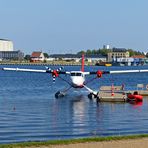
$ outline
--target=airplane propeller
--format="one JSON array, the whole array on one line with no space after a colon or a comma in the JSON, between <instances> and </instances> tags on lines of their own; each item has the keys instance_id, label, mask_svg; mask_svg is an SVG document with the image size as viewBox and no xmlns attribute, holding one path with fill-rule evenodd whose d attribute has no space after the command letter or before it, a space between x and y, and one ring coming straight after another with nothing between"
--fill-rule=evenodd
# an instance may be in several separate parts
<instances>
[{"instance_id":1,"label":"airplane propeller","mask_svg":"<svg viewBox=\"0 0 148 148\"><path fill-rule=\"evenodd\" d=\"M50 69L52 68L46 67L47 71L47 73L51 73L52 74L53 82L55 82L55 78L59 76L59 72L60 73L63 68L64 70L64 67L61 67L55 70Z\"/></svg>"}]
</instances>

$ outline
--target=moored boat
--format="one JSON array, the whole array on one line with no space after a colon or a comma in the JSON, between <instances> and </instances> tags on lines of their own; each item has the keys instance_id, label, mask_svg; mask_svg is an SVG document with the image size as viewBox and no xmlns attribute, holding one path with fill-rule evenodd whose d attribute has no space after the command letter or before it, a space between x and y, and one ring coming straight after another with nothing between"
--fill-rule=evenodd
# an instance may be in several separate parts
<instances>
[{"instance_id":1,"label":"moored boat","mask_svg":"<svg viewBox=\"0 0 148 148\"><path fill-rule=\"evenodd\" d=\"M132 94L127 94L127 100L129 101L142 102L143 100L143 96L138 94L138 92L136 91Z\"/></svg>"}]
</instances>

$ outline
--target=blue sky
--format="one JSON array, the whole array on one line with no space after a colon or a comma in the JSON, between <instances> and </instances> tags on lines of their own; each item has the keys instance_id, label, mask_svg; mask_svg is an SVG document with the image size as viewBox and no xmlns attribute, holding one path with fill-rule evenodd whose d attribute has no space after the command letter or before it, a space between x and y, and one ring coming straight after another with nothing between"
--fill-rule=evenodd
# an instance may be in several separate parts
<instances>
[{"instance_id":1,"label":"blue sky","mask_svg":"<svg viewBox=\"0 0 148 148\"><path fill-rule=\"evenodd\" d=\"M0 0L0 38L9 39L13 41L15 49L18 50L18 49L23 50L26 54L30 54L32 51L41 50L44 52L53 53L75 53L81 50L94 49L102 48L104 44L108 44L114 47L119 47L130 48L141 51L147 51L148 47L148 10L147 8L148 4L148 0Z\"/></svg>"}]
</instances>

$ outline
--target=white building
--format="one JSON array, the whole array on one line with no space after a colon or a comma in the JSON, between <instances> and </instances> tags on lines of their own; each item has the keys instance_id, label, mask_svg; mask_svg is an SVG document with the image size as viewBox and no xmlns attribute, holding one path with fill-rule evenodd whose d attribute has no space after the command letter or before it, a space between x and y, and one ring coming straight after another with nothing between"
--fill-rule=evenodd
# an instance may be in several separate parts
<instances>
[{"instance_id":1,"label":"white building","mask_svg":"<svg viewBox=\"0 0 148 148\"><path fill-rule=\"evenodd\" d=\"M13 51L14 50L13 46L13 42L9 40L4 39L0 39L0 51Z\"/></svg>"},{"instance_id":2,"label":"white building","mask_svg":"<svg viewBox=\"0 0 148 148\"><path fill-rule=\"evenodd\" d=\"M103 49L110 49L110 45L103 45Z\"/></svg>"},{"instance_id":3,"label":"white building","mask_svg":"<svg viewBox=\"0 0 148 148\"><path fill-rule=\"evenodd\" d=\"M33 52L31 56L31 62L37 62L42 61L42 63L45 59L45 57L43 53L41 52Z\"/></svg>"}]
</instances>

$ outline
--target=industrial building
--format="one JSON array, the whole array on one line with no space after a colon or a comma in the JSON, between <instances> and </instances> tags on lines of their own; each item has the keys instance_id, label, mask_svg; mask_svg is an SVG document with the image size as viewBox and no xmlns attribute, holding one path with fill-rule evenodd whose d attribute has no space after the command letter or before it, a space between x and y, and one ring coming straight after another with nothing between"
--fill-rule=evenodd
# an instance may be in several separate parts
<instances>
[{"instance_id":1,"label":"industrial building","mask_svg":"<svg viewBox=\"0 0 148 148\"><path fill-rule=\"evenodd\" d=\"M24 53L19 50L15 51L14 49L13 42L10 40L4 39L0 39L0 61L11 60L22 60L24 57Z\"/></svg>"},{"instance_id":2,"label":"industrial building","mask_svg":"<svg viewBox=\"0 0 148 148\"><path fill-rule=\"evenodd\" d=\"M24 56L24 52L23 54L20 50L16 51L0 51L0 59L1 61L10 60L23 60Z\"/></svg>"},{"instance_id":3,"label":"industrial building","mask_svg":"<svg viewBox=\"0 0 148 148\"><path fill-rule=\"evenodd\" d=\"M13 51L14 50L13 46L13 42L9 40L4 39L0 39L0 51Z\"/></svg>"},{"instance_id":4,"label":"industrial building","mask_svg":"<svg viewBox=\"0 0 148 148\"><path fill-rule=\"evenodd\" d=\"M124 48L114 48L113 47L112 52L108 53L108 62L111 62L116 61L117 58L129 58L129 52Z\"/></svg>"}]
</instances>

